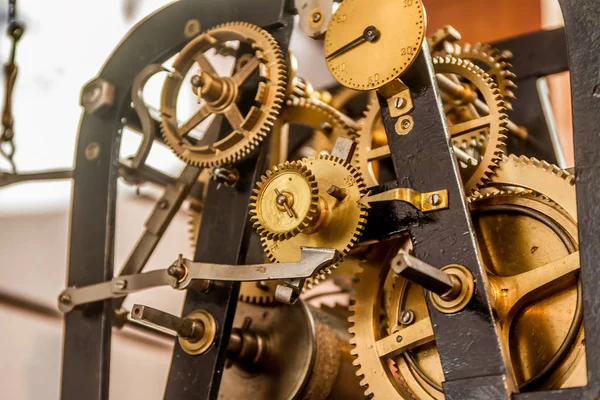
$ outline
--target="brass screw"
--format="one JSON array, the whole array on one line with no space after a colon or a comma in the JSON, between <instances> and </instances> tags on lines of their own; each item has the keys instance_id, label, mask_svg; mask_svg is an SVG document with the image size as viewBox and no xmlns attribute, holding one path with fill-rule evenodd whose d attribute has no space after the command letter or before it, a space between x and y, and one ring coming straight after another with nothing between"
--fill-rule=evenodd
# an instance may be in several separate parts
<instances>
[{"instance_id":1,"label":"brass screw","mask_svg":"<svg viewBox=\"0 0 600 400\"><path fill-rule=\"evenodd\" d=\"M396 133L402 135L408 134L412 129L413 127L413 120L411 116L407 115L398 119L395 126Z\"/></svg>"},{"instance_id":2,"label":"brass screw","mask_svg":"<svg viewBox=\"0 0 600 400\"><path fill-rule=\"evenodd\" d=\"M200 22L196 19L191 19L186 22L184 29L184 34L187 38L191 38L199 34L200 32L200 26L201 28Z\"/></svg>"},{"instance_id":3,"label":"brass screw","mask_svg":"<svg viewBox=\"0 0 600 400\"><path fill-rule=\"evenodd\" d=\"M127 281L123 280L117 280L114 284L115 288L119 290L122 290L126 288L127 286Z\"/></svg>"},{"instance_id":4,"label":"brass screw","mask_svg":"<svg viewBox=\"0 0 600 400\"><path fill-rule=\"evenodd\" d=\"M398 335L396 338L396 340L399 344L403 339L402 336Z\"/></svg>"},{"instance_id":5,"label":"brass screw","mask_svg":"<svg viewBox=\"0 0 600 400\"><path fill-rule=\"evenodd\" d=\"M414 323L415 319L415 312L409 309L405 309L407 310L403 310L400 316L400 321L402 325L410 325Z\"/></svg>"},{"instance_id":6,"label":"brass screw","mask_svg":"<svg viewBox=\"0 0 600 400\"><path fill-rule=\"evenodd\" d=\"M435 193L429 196L428 201L431 205L436 206L440 205L441 199L439 195L440 194Z\"/></svg>"},{"instance_id":7,"label":"brass screw","mask_svg":"<svg viewBox=\"0 0 600 400\"><path fill-rule=\"evenodd\" d=\"M72 299L71 298L69 295L63 294L59 297L59 302L63 304L70 304Z\"/></svg>"},{"instance_id":8,"label":"brass screw","mask_svg":"<svg viewBox=\"0 0 600 400\"><path fill-rule=\"evenodd\" d=\"M315 11L314 13L313 11L311 18L313 23L315 23L315 24L320 22L322 18L322 15L320 11Z\"/></svg>"},{"instance_id":9,"label":"brass screw","mask_svg":"<svg viewBox=\"0 0 600 400\"><path fill-rule=\"evenodd\" d=\"M92 142L86 147L85 151L85 155L86 159L91 161L97 159L100 153L100 146L97 142Z\"/></svg>"},{"instance_id":10,"label":"brass screw","mask_svg":"<svg viewBox=\"0 0 600 400\"><path fill-rule=\"evenodd\" d=\"M397 97L394 102L394 106L396 109L400 109L404 107L405 103L405 99L401 97Z\"/></svg>"}]
</instances>

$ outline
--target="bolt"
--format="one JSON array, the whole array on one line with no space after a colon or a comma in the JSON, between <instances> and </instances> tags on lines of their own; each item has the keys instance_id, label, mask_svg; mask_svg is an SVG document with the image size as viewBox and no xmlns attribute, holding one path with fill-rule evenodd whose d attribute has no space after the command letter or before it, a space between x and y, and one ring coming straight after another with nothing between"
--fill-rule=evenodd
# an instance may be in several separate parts
<instances>
[{"instance_id":1,"label":"bolt","mask_svg":"<svg viewBox=\"0 0 600 400\"><path fill-rule=\"evenodd\" d=\"M70 296L66 294L63 294L59 296L59 302L63 304L70 304L72 300Z\"/></svg>"},{"instance_id":2,"label":"bolt","mask_svg":"<svg viewBox=\"0 0 600 400\"><path fill-rule=\"evenodd\" d=\"M194 37L200 33L201 27L200 22L196 19L191 19L186 22L184 29L184 35L188 38Z\"/></svg>"},{"instance_id":3,"label":"bolt","mask_svg":"<svg viewBox=\"0 0 600 400\"><path fill-rule=\"evenodd\" d=\"M313 23L317 23L321 21L322 17L322 15L320 11L314 11L312 15L312 21Z\"/></svg>"},{"instance_id":4,"label":"bolt","mask_svg":"<svg viewBox=\"0 0 600 400\"><path fill-rule=\"evenodd\" d=\"M413 125L413 121L411 117L409 116L405 116L398 119L395 126L396 133L402 135L408 134L412 129Z\"/></svg>"},{"instance_id":5,"label":"bolt","mask_svg":"<svg viewBox=\"0 0 600 400\"><path fill-rule=\"evenodd\" d=\"M158 206L159 208L164 210L165 208L166 210L169 205L169 204L168 200L163 198L158 202Z\"/></svg>"},{"instance_id":6,"label":"bolt","mask_svg":"<svg viewBox=\"0 0 600 400\"><path fill-rule=\"evenodd\" d=\"M402 336L398 335L396 338L396 340L399 344L403 339Z\"/></svg>"},{"instance_id":7,"label":"bolt","mask_svg":"<svg viewBox=\"0 0 600 400\"><path fill-rule=\"evenodd\" d=\"M406 102L404 98L401 97L397 97L394 101L394 106L396 109L400 109L403 108Z\"/></svg>"},{"instance_id":8,"label":"bolt","mask_svg":"<svg viewBox=\"0 0 600 400\"><path fill-rule=\"evenodd\" d=\"M97 142L92 142L86 147L85 151L85 155L86 159L91 161L97 159L100 153L100 146Z\"/></svg>"},{"instance_id":9,"label":"bolt","mask_svg":"<svg viewBox=\"0 0 600 400\"><path fill-rule=\"evenodd\" d=\"M348 191L335 185L332 185L327 191L327 193L331 196L335 198L339 201L343 201L347 196L348 195Z\"/></svg>"},{"instance_id":10,"label":"bolt","mask_svg":"<svg viewBox=\"0 0 600 400\"><path fill-rule=\"evenodd\" d=\"M127 286L127 281L125 280L118 280L114 282L114 287L119 290L122 290L126 288Z\"/></svg>"},{"instance_id":11,"label":"bolt","mask_svg":"<svg viewBox=\"0 0 600 400\"><path fill-rule=\"evenodd\" d=\"M406 130L410 128L410 124L411 125L409 120L405 119L402 122L402 128Z\"/></svg>"},{"instance_id":12,"label":"bolt","mask_svg":"<svg viewBox=\"0 0 600 400\"><path fill-rule=\"evenodd\" d=\"M319 125L319 128L322 132L326 134L330 134L333 132L333 128L331 124L327 122L324 122Z\"/></svg>"},{"instance_id":13,"label":"bolt","mask_svg":"<svg viewBox=\"0 0 600 400\"><path fill-rule=\"evenodd\" d=\"M202 87L205 83L205 79L200 75L193 75L191 79L191 85L197 88Z\"/></svg>"},{"instance_id":14,"label":"bolt","mask_svg":"<svg viewBox=\"0 0 600 400\"><path fill-rule=\"evenodd\" d=\"M440 204L441 200L439 194L435 193L431 195L430 195L427 201L430 204L433 206L437 206Z\"/></svg>"},{"instance_id":15,"label":"bolt","mask_svg":"<svg viewBox=\"0 0 600 400\"><path fill-rule=\"evenodd\" d=\"M178 280L182 279L185 275L185 267L184 267L180 265L171 265L168 269L167 271L169 275L177 279Z\"/></svg>"},{"instance_id":16,"label":"bolt","mask_svg":"<svg viewBox=\"0 0 600 400\"><path fill-rule=\"evenodd\" d=\"M405 309L407 310L403 310L400 316L400 323L403 325L410 325L414 323L415 321L415 312L409 309Z\"/></svg>"}]
</instances>

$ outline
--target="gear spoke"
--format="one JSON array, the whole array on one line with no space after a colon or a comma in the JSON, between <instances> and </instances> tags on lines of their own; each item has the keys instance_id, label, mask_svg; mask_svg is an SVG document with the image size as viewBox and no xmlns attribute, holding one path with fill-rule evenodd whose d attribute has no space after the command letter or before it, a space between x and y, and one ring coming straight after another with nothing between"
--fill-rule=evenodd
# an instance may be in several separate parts
<instances>
[{"instance_id":1,"label":"gear spoke","mask_svg":"<svg viewBox=\"0 0 600 400\"><path fill-rule=\"evenodd\" d=\"M491 281L504 295L502 301L497 306L497 311L500 318L505 318L509 313L514 314L523 306L537 294L542 291L547 295L549 288L553 287L557 289L562 288L558 284L566 278L575 274L579 269L579 252L575 252L563 258L532 270L516 275L508 277L491 277Z\"/></svg>"},{"instance_id":2,"label":"gear spoke","mask_svg":"<svg viewBox=\"0 0 600 400\"><path fill-rule=\"evenodd\" d=\"M244 83L259 66L259 62L256 58L252 58L245 64L234 74L232 78L237 85L240 86Z\"/></svg>"},{"instance_id":3,"label":"gear spoke","mask_svg":"<svg viewBox=\"0 0 600 400\"><path fill-rule=\"evenodd\" d=\"M194 56L195 63L196 62L199 66L201 71L205 72L213 76L218 76L218 75L214 67L210 61L208 60L203 52L200 52Z\"/></svg>"},{"instance_id":4,"label":"gear spoke","mask_svg":"<svg viewBox=\"0 0 600 400\"><path fill-rule=\"evenodd\" d=\"M244 119L239 109L236 104L233 104L225 110L223 114L231 126L233 130L241 133L245 132L242 126Z\"/></svg>"},{"instance_id":5,"label":"gear spoke","mask_svg":"<svg viewBox=\"0 0 600 400\"><path fill-rule=\"evenodd\" d=\"M430 319L429 318L425 318L409 326L404 328L376 342L377 353L379 357L393 357L422 345L434 341L434 334Z\"/></svg>"},{"instance_id":6,"label":"gear spoke","mask_svg":"<svg viewBox=\"0 0 600 400\"><path fill-rule=\"evenodd\" d=\"M202 105L198 111L189 119L180 126L178 130L178 135L182 138L186 137L189 133L207 118L211 113L207 105Z\"/></svg>"},{"instance_id":7,"label":"gear spoke","mask_svg":"<svg viewBox=\"0 0 600 400\"><path fill-rule=\"evenodd\" d=\"M452 138L453 138L476 131L486 128L490 126L492 122L492 117L488 116L484 116L476 119L450 126L449 129Z\"/></svg>"}]
</instances>

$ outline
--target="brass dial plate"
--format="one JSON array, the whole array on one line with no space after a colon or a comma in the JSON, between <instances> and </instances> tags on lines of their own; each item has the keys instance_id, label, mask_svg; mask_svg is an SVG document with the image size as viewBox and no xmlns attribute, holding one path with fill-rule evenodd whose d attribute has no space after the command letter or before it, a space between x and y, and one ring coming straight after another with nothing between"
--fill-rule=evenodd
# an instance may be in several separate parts
<instances>
[{"instance_id":1,"label":"brass dial plate","mask_svg":"<svg viewBox=\"0 0 600 400\"><path fill-rule=\"evenodd\" d=\"M341 4L331 20L326 34L324 46L326 59L329 70L340 84L349 88L363 91L377 89L397 78L412 64L419 52L425 36L426 22L425 12L421 0L345 0ZM375 27L377 39L370 41L366 39L361 42L356 40L366 32L368 27ZM338 51L353 42L358 43L344 51Z\"/></svg>"}]
</instances>

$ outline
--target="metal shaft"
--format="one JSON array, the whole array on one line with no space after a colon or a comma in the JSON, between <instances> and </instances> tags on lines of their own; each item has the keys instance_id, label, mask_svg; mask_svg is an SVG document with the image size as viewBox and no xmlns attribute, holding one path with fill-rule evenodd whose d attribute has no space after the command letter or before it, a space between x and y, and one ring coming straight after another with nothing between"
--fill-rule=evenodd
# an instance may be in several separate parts
<instances>
[{"instance_id":1,"label":"metal shaft","mask_svg":"<svg viewBox=\"0 0 600 400\"><path fill-rule=\"evenodd\" d=\"M158 326L171 331L174 331L177 335L186 339L200 339L204 334L204 326L200 323L190 319L182 318L144 305L134 304L131 315L132 319L144 323Z\"/></svg>"},{"instance_id":2,"label":"metal shaft","mask_svg":"<svg viewBox=\"0 0 600 400\"><path fill-rule=\"evenodd\" d=\"M392 269L399 275L417 284L430 291L446 298L450 298L459 293L461 284L459 280L455 278L451 275L436 268L414 257L401 250L396 257L392 260Z\"/></svg>"}]
</instances>

